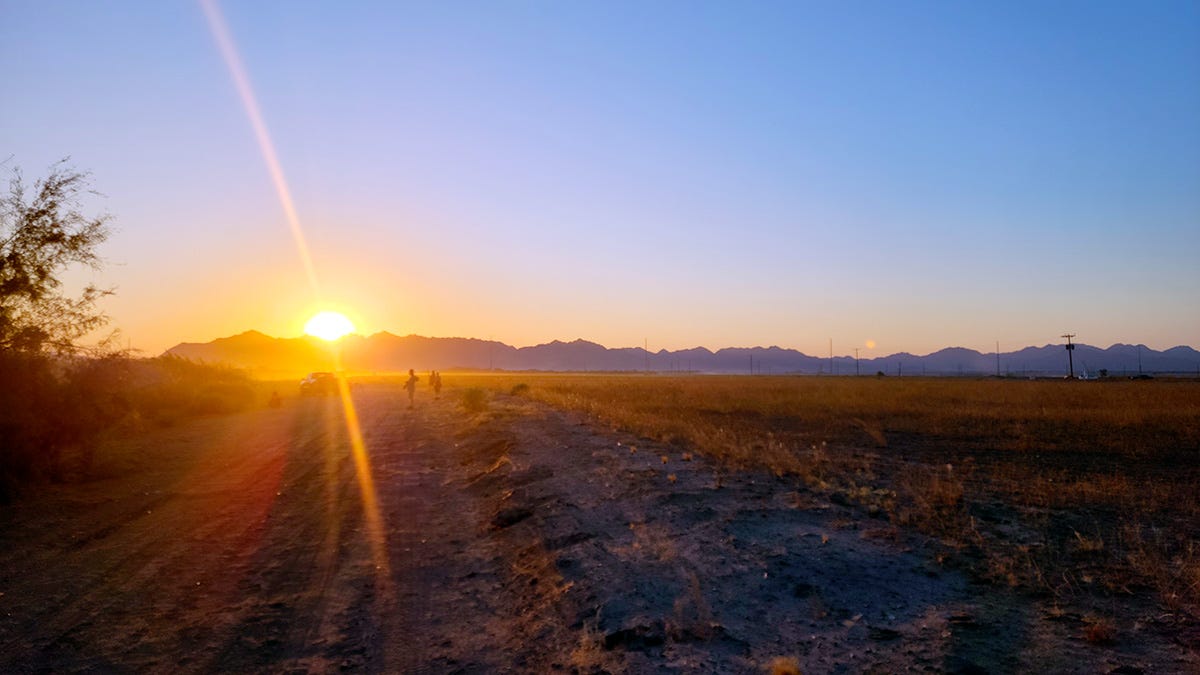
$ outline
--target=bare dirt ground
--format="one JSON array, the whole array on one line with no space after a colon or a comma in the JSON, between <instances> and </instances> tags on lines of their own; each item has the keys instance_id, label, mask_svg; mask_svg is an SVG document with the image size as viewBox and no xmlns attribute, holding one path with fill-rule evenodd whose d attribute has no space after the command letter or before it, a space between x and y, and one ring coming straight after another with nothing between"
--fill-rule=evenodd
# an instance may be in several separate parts
<instances>
[{"instance_id":1,"label":"bare dirt ground","mask_svg":"<svg viewBox=\"0 0 1200 675\"><path fill-rule=\"evenodd\" d=\"M450 395L436 401L422 391L411 411L396 388L364 384L354 395L372 472L379 519L370 518L338 399L289 399L283 407L193 422L117 444L98 460L110 477L48 489L0 512L0 672L463 672L763 672L777 657L793 658L805 673L898 672L1200 672L1200 656L1147 629L1104 647L1084 640L1079 618L938 566L919 542L852 508L815 498L795 482L755 473L728 473L684 451L597 429L578 418L519 398L495 398L487 412L469 416Z\"/></svg>"}]
</instances>

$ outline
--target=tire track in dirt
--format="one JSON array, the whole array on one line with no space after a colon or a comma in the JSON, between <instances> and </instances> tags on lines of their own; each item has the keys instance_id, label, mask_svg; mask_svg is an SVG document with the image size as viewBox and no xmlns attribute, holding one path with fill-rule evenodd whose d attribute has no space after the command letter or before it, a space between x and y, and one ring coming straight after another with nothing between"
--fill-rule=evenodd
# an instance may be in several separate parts
<instances>
[{"instance_id":1,"label":"tire track in dirt","mask_svg":"<svg viewBox=\"0 0 1200 675\"><path fill-rule=\"evenodd\" d=\"M285 479L283 495L271 514L272 525L251 565L252 572L238 587L250 599L228 641L208 667L221 670L257 670L267 668L322 670L364 667L380 661L379 633L374 598L378 592L355 470L348 452L349 443L339 414L332 414L328 404L324 410L326 435L318 451L300 449L289 454L289 465L295 467L293 476ZM387 407L370 398L355 397L364 429L373 429Z\"/></svg>"},{"instance_id":2,"label":"tire track in dirt","mask_svg":"<svg viewBox=\"0 0 1200 675\"><path fill-rule=\"evenodd\" d=\"M508 661L507 612L496 604L500 559L487 543L486 528L491 511L478 497L457 488L471 464L465 455L478 445L477 433L462 433L463 417L449 402L444 401L395 416L386 431L393 440L390 453L377 463L377 480L381 487L380 501L390 528L390 557L395 592L386 605L386 632L389 638L385 667L388 672L425 673L462 672L487 672L502 669Z\"/></svg>"}]
</instances>

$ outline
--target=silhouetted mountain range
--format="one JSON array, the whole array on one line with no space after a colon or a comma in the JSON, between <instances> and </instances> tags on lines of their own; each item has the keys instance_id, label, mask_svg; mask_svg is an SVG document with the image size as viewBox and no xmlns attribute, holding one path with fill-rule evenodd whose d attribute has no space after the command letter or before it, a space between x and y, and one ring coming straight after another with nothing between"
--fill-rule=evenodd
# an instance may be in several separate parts
<instances>
[{"instance_id":1,"label":"silhouetted mountain range","mask_svg":"<svg viewBox=\"0 0 1200 675\"><path fill-rule=\"evenodd\" d=\"M1062 376L1068 372L1067 354L1062 344L1031 347L998 355L955 347L920 356L904 353L855 361L854 357L819 357L780 347L726 348L714 352L701 347L684 350L649 352L640 348L610 348L580 339L567 343L559 341L519 349L499 342L467 338L434 338L412 335L400 337L383 331L367 337L352 335L339 340L343 368L358 372L402 372L407 370L480 369L565 371L633 371L782 374L787 373L824 374L951 375L1001 374L1019 376ZM275 338L253 331L204 343L181 343L165 353L198 361L227 364L265 374L291 375L316 370L331 370L334 366L331 344L313 337ZM1074 352L1075 374L1093 376L1105 368L1111 376L1144 373L1200 374L1200 352L1184 345L1158 352L1143 345L1117 344L1105 349L1078 343Z\"/></svg>"}]
</instances>

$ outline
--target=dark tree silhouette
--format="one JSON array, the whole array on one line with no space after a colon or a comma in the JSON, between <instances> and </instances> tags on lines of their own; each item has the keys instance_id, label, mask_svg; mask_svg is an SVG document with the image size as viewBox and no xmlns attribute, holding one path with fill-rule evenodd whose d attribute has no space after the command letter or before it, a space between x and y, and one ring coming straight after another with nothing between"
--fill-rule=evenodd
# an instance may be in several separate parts
<instances>
[{"instance_id":1,"label":"dark tree silhouette","mask_svg":"<svg viewBox=\"0 0 1200 675\"><path fill-rule=\"evenodd\" d=\"M47 176L27 190L20 169L14 169L8 192L0 201L0 351L35 352L75 352L80 350L77 340L108 322L97 306L98 301L113 291L89 284L74 298L63 291L62 273L74 264L98 269L102 264L95 248L109 236L108 215L86 216L80 212L80 196L89 192L90 174L75 171L64 160L52 165Z\"/></svg>"}]
</instances>

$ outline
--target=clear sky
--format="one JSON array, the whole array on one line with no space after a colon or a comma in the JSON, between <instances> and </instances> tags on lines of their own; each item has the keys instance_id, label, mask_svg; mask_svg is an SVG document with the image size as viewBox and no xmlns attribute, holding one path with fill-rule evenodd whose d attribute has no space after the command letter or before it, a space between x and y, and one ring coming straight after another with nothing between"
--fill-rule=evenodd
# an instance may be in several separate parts
<instances>
[{"instance_id":1,"label":"clear sky","mask_svg":"<svg viewBox=\"0 0 1200 675\"><path fill-rule=\"evenodd\" d=\"M492 338L517 345L580 337L612 346L667 348L779 345L817 354L877 344L863 354L926 353L951 344L985 350L1047 344L1068 329L1088 344L1200 345L1200 2L438 2L406 3L224 2L219 4L278 155L320 286L314 295L250 120L202 6L195 2L0 2L0 158L33 179L64 155L92 174L117 231L101 251L110 265L95 279L118 288L105 307L131 344L153 354L180 341L203 341L251 329L293 337L320 307L345 311L362 332Z\"/></svg>"}]
</instances>

